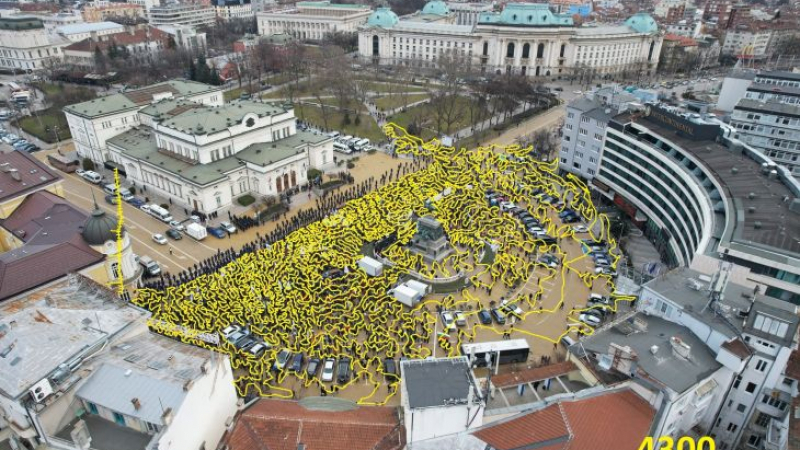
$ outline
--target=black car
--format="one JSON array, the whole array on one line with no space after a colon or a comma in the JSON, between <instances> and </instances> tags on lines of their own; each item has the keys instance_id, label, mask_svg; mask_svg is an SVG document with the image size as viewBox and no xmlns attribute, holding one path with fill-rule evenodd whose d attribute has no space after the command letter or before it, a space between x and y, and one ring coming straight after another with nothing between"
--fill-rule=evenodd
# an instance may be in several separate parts
<instances>
[{"instance_id":1,"label":"black car","mask_svg":"<svg viewBox=\"0 0 800 450\"><path fill-rule=\"evenodd\" d=\"M491 312L492 316L498 324L503 325L506 323L506 318L504 314L496 308L495 308L491 310Z\"/></svg>"},{"instance_id":2,"label":"black car","mask_svg":"<svg viewBox=\"0 0 800 450\"><path fill-rule=\"evenodd\" d=\"M165 233L168 237L174 240L181 240L182 236L180 232L174 229L168 229Z\"/></svg>"},{"instance_id":3,"label":"black car","mask_svg":"<svg viewBox=\"0 0 800 450\"><path fill-rule=\"evenodd\" d=\"M574 223L582 221L580 220L582 219L578 216L572 215L568 216L567 216L562 219L562 223Z\"/></svg>"},{"instance_id":4,"label":"black car","mask_svg":"<svg viewBox=\"0 0 800 450\"><path fill-rule=\"evenodd\" d=\"M384 375L386 379L397 379L398 374L397 368L397 364L393 358L386 358L383 363L384 369Z\"/></svg>"},{"instance_id":5,"label":"black car","mask_svg":"<svg viewBox=\"0 0 800 450\"><path fill-rule=\"evenodd\" d=\"M339 278L345 275L344 271L340 269L336 268L331 268L322 272L321 276L323 277L321 278Z\"/></svg>"},{"instance_id":6,"label":"black car","mask_svg":"<svg viewBox=\"0 0 800 450\"><path fill-rule=\"evenodd\" d=\"M297 353L294 357L292 361L290 369L295 372L299 373L302 369L305 361L304 355L301 353Z\"/></svg>"},{"instance_id":7,"label":"black car","mask_svg":"<svg viewBox=\"0 0 800 450\"><path fill-rule=\"evenodd\" d=\"M338 361L337 374L337 383L342 384L347 383L350 379L350 365L351 359L348 357L343 357Z\"/></svg>"},{"instance_id":8,"label":"black car","mask_svg":"<svg viewBox=\"0 0 800 450\"><path fill-rule=\"evenodd\" d=\"M484 309L483 309L478 312L478 317L480 321L483 325L491 325L492 323L492 316L490 312Z\"/></svg>"},{"instance_id":9,"label":"black car","mask_svg":"<svg viewBox=\"0 0 800 450\"><path fill-rule=\"evenodd\" d=\"M310 359L306 368L306 372L309 377L314 377L316 376L319 369L321 360L318 358L314 357Z\"/></svg>"}]
</instances>

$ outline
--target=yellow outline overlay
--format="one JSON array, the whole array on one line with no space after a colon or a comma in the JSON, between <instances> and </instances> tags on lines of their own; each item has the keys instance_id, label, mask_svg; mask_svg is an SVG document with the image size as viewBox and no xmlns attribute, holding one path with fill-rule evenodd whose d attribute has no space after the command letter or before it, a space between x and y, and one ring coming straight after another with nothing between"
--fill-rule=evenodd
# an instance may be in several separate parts
<instances>
[{"instance_id":1,"label":"yellow outline overlay","mask_svg":"<svg viewBox=\"0 0 800 450\"><path fill-rule=\"evenodd\" d=\"M578 239L572 227L548 218L555 208L533 200L532 191L537 188L564 201L560 212L568 206L582 215L592 241L606 240L612 255L618 246L609 232L609 220L594 209L588 188L574 175L558 176L558 161L540 162L529 157L531 148L486 146L471 150L444 147L437 139L426 142L392 123L383 127L398 153L426 159L430 164L345 204L328 217L298 230L265 249L245 254L212 274L199 276L187 283L161 291L140 288L133 302L153 312L147 324L153 331L230 355L240 396L253 389L264 397L293 398L294 391L282 385L291 370L273 371L273 363L281 348L322 359L350 357L353 376L346 385L328 385L304 372L293 373L305 388L315 385L329 394L362 380L373 386L371 393L360 398L358 404L383 405L398 392L398 379L389 377L386 397L375 395L383 383L383 357L425 358L433 354L429 344L438 319L435 308L460 309L467 315L476 315L481 306L469 288L514 289L507 302L527 307L518 320L558 311L566 298L566 277L575 273L590 290L596 282L605 284L613 294L615 287L611 276L579 270L576 263L588 254L569 260L560 248L560 239ZM387 290L412 270L424 277L464 275L465 286L439 299L429 299L409 309L393 299ZM454 252L440 262L428 265L404 246L416 233L415 223L408 219L411 214L435 216L445 229ZM510 214L501 213L497 206L490 206L484 193L490 187L529 211L559 243L548 245L528 234ZM233 323L243 325L273 347L259 357L237 349L222 338L217 346L207 338ZM370 277L355 267L364 245L394 233L396 240L381 253L390 263L379 276ZM506 330L478 323L468 331L463 328L440 333L435 343L449 356L458 356L462 342L474 339L477 330L489 330L499 336ZM512 331L555 344L568 333L592 334L594 329L571 317L596 306L570 310L565 332L555 337L516 328ZM561 276L559 302L545 309L539 300L547 282ZM554 269L530 256L549 252L559 255L560 267ZM354 269L340 278L323 278L320 273L330 267ZM632 301L634 297L612 295L613 304L605 307L616 312L620 301ZM491 251L494 255L493 261L477 257ZM618 256L613 257L612 267L616 267ZM524 287L536 288L522 294Z\"/></svg>"}]
</instances>

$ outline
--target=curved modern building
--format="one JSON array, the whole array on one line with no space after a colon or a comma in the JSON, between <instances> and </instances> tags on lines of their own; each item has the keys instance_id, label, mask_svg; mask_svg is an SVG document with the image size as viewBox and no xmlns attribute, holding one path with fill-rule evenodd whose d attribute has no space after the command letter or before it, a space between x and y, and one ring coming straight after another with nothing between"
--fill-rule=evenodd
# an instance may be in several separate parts
<instances>
[{"instance_id":1,"label":"curved modern building","mask_svg":"<svg viewBox=\"0 0 800 450\"><path fill-rule=\"evenodd\" d=\"M547 4L508 3L501 12L480 12L476 24L456 24L456 16L443 1L432 0L418 13L398 18L387 8L378 8L359 29L359 55L379 63L435 65L437 59L448 53L456 53L468 60L470 64L484 72L502 72L536 76L555 76L579 73L583 71L598 74L610 74L626 71L648 75L657 67L663 36L654 19L646 13L637 13L623 23L576 26L571 15L554 13Z\"/></svg>"},{"instance_id":2,"label":"curved modern building","mask_svg":"<svg viewBox=\"0 0 800 450\"><path fill-rule=\"evenodd\" d=\"M649 103L643 111L627 112L612 118L606 128L601 164L594 185L632 218L659 250L663 260L672 266L686 266L713 271L722 259L736 264L737 277L744 278L752 285L766 287L768 295L800 304L800 185L785 168L779 167L761 152L731 138L731 130L714 119L705 120L698 114L688 114Z\"/></svg>"}]
</instances>

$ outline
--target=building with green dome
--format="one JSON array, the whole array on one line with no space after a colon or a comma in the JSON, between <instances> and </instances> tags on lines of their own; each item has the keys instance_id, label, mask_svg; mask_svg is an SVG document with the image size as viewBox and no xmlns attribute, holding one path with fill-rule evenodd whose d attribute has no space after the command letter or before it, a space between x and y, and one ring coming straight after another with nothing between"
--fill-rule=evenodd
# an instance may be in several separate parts
<instances>
[{"instance_id":1,"label":"building with green dome","mask_svg":"<svg viewBox=\"0 0 800 450\"><path fill-rule=\"evenodd\" d=\"M485 11L478 13L475 23L456 18L453 8L457 8L456 3L449 5L439 0L431 0L420 11L400 18L384 7L372 14L367 22L359 28L359 54L380 64L418 64L435 66L437 61L446 55L457 58L485 73L515 73L537 77L569 77L588 72L596 76L610 76L621 72L638 73L643 76L651 75L657 67L663 36L656 21L647 13L637 13L621 23L576 25L570 13L556 13L548 4L509 3L500 11Z\"/></svg>"}]
</instances>

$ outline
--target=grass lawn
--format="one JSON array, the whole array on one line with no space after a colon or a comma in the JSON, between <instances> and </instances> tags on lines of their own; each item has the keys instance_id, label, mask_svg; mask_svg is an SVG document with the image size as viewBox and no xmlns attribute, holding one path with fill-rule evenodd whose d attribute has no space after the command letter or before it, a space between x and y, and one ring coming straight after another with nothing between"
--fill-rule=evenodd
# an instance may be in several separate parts
<instances>
[{"instance_id":1,"label":"grass lawn","mask_svg":"<svg viewBox=\"0 0 800 450\"><path fill-rule=\"evenodd\" d=\"M71 138L67 121L63 112L58 110L48 109L37 112L38 118L34 116L28 116L21 118L18 122L18 126L28 133L35 136L45 142L52 143L56 143L56 137L53 131L47 132L45 127L49 126L52 131L52 126L59 126L58 135L61 141Z\"/></svg>"},{"instance_id":2,"label":"grass lawn","mask_svg":"<svg viewBox=\"0 0 800 450\"><path fill-rule=\"evenodd\" d=\"M224 100L225 102L229 102L233 100L238 100L240 97L242 93L246 92L247 91L243 88L234 88L234 89L227 91L224 92L223 97L224 95Z\"/></svg>"},{"instance_id":3,"label":"grass lawn","mask_svg":"<svg viewBox=\"0 0 800 450\"><path fill-rule=\"evenodd\" d=\"M421 93L419 94L410 94L405 97L395 94L395 95L379 97L373 101L377 108L384 110L390 110L394 109L429 98L428 94Z\"/></svg>"},{"instance_id":4,"label":"grass lawn","mask_svg":"<svg viewBox=\"0 0 800 450\"><path fill-rule=\"evenodd\" d=\"M390 116L388 119L407 129L408 124L412 121L412 117L425 117L426 121L425 128L434 128L436 125L434 113L434 107L429 103L415 106L403 112ZM470 103L476 101L465 97L458 98L458 110L462 111L462 115L451 126L450 133L454 133L459 130L471 125L470 120L469 109ZM423 129L422 135L426 138L430 137L434 134L428 129ZM439 130L441 134L446 130Z\"/></svg>"},{"instance_id":5,"label":"grass lawn","mask_svg":"<svg viewBox=\"0 0 800 450\"><path fill-rule=\"evenodd\" d=\"M271 85L277 85L285 83L292 79L291 74L285 73L279 73L264 77L263 81Z\"/></svg>"},{"instance_id":6,"label":"grass lawn","mask_svg":"<svg viewBox=\"0 0 800 450\"><path fill-rule=\"evenodd\" d=\"M356 110L366 112L366 107L362 104L360 104L354 100L352 100L348 103L347 108L351 110ZM332 98L322 98L322 104L330 106L338 107L339 103L336 98L330 97ZM318 103L316 99L312 99L310 100L303 100L306 102Z\"/></svg>"},{"instance_id":7,"label":"grass lawn","mask_svg":"<svg viewBox=\"0 0 800 450\"><path fill-rule=\"evenodd\" d=\"M41 82L33 84L37 89L43 92L47 96L51 96L60 93L63 89L63 87L57 84Z\"/></svg>"},{"instance_id":8,"label":"grass lawn","mask_svg":"<svg viewBox=\"0 0 800 450\"><path fill-rule=\"evenodd\" d=\"M388 92L391 90L395 92L425 92L426 90L424 87L415 85L398 84L373 82L369 82L367 85L368 90L375 92L384 93Z\"/></svg>"},{"instance_id":9,"label":"grass lawn","mask_svg":"<svg viewBox=\"0 0 800 450\"><path fill-rule=\"evenodd\" d=\"M354 117L351 116L351 123L348 125L343 125L343 114L336 110L331 110L328 119L328 128L337 130L344 134L352 135L367 138L374 142L380 142L385 140L385 136L372 118L362 113L360 124L356 126L353 122ZM295 112L298 118L320 127L326 127L322 117L321 108L317 106L305 105L296 105Z\"/></svg>"}]
</instances>

